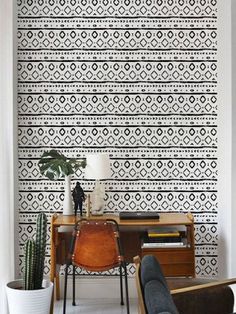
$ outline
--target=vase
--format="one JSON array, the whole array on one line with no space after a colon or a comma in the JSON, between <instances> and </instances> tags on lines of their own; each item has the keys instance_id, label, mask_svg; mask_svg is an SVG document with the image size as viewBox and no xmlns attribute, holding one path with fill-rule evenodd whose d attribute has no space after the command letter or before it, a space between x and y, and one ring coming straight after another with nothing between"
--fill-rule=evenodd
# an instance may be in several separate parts
<instances>
[{"instance_id":1,"label":"vase","mask_svg":"<svg viewBox=\"0 0 236 314\"><path fill-rule=\"evenodd\" d=\"M9 282L6 287L7 296L9 308L9 313L12 314L49 314L53 289L53 284L47 280L43 280L43 289L31 290L23 290L23 280L14 280L16 281Z\"/></svg>"},{"instance_id":2,"label":"vase","mask_svg":"<svg viewBox=\"0 0 236 314\"><path fill-rule=\"evenodd\" d=\"M65 176L65 190L64 194L63 211L63 215L72 215L74 214L73 209L73 204L71 190L71 176L69 175L67 176Z\"/></svg>"}]
</instances>

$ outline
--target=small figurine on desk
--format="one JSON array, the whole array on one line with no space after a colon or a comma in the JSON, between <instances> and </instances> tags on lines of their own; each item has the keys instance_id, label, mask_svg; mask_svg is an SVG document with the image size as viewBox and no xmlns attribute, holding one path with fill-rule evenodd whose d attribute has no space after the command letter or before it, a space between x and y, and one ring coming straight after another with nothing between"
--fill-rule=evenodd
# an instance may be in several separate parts
<instances>
[{"instance_id":1,"label":"small figurine on desk","mask_svg":"<svg viewBox=\"0 0 236 314\"><path fill-rule=\"evenodd\" d=\"M81 217L82 215L82 205L85 200L85 194L79 182L77 182L75 188L73 190L72 194L74 202L74 212L76 217L77 213L78 208L79 208L80 214Z\"/></svg>"}]
</instances>

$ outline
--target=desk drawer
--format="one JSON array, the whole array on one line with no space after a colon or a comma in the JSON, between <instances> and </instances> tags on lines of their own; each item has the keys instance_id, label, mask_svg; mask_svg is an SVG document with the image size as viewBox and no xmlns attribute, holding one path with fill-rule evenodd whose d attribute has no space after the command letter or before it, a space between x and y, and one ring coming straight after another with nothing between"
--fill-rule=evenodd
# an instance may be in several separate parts
<instances>
[{"instance_id":1,"label":"desk drawer","mask_svg":"<svg viewBox=\"0 0 236 314\"><path fill-rule=\"evenodd\" d=\"M142 249L142 256L147 255L152 255L156 256L162 267L165 276L194 276L195 274L194 251L190 249L173 249L173 247L170 251L170 249Z\"/></svg>"},{"instance_id":2,"label":"desk drawer","mask_svg":"<svg viewBox=\"0 0 236 314\"><path fill-rule=\"evenodd\" d=\"M195 277L195 273L194 264L190 263L185 263L181 264L161 264L162 269L165 276L168 277L173 277L177 276L186 277Z\"/></svg>"},{"instance_id":3,"label":"desk drawer","mask_svg":"<svg viewBox=\"0 0 236 314\"><path fill-rule=\"evenodd\" d=\"M189 263L193 262L194 255L192 250L188 249L175 249L171 248L173 249L142 249L142 255L152 255L156 256L160 263L166 264L181 263Z\"/></svg>"}]
</instances>

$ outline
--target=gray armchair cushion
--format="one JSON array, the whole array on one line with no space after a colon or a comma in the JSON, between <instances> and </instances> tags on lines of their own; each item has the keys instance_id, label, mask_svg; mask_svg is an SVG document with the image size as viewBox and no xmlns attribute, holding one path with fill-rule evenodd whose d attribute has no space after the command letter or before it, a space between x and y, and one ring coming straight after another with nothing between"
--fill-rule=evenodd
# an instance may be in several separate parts
<instances>
[{"instance_id":1,"label":"gray armchair cushion","mask_svg":"<svg viewBox=\"0 0 236 314\"><path fill-rule=\"evenodd\" d=\"M143 257L141 265L141 269L140 273L141 277L141 282L143 290L145 303L148 314L178 314L178 311L173 301L168 287L164 276L159 263L154 256L148 255Z\"/></svg>"},{"instance_id":2,"label":"gray armchair cushion","mask_svg":"<svg viewBox=\"0 0 236 314\"><path fill-rule=\"evenodd\" d=\"M159 281L155 280L150 280L152 281L147 282L144 288L144 294L145 302L148 313L149 314L159 314L163 313L174 314L178 314L178 312L173 301L169 291L163 283Z\"/></svg>"},{"instance_id":3,"label":"gray armchair cushion","mask_svg":"<svg viewBox=\"0 0 236 314\"><path fill-rule=\"evenodd\" d=\"M156 280L160 282L168 289L168 286L165 278L162 271L161 267L159 263L155 257L151 255L147 255L142 258L141 269L141 278L142 286L144 287L146 284L147 283L152 280Z\"/></svg>"}]
</instances>

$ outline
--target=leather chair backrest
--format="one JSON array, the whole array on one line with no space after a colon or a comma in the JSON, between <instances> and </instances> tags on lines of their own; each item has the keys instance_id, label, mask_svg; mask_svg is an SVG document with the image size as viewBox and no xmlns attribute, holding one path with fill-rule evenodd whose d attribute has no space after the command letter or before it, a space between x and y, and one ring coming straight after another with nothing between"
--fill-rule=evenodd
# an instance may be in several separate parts
<instances>
[{"instance_id":1,"label":"leather chair backrest","mask_svg":"<svg viewBox=\"0 0 236 314\"><path fill-rule=\"evenodd\" d=\"M86 221L81 221L78 229L74 243L74 248L72 254L72 261L75 266L79 266L89 271L104 271L120 265L122 258L119 250L118 239L119 234L114 223L101 220L92 220L88 221L84 220Z\"/></svg>"}]
</instances>

